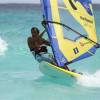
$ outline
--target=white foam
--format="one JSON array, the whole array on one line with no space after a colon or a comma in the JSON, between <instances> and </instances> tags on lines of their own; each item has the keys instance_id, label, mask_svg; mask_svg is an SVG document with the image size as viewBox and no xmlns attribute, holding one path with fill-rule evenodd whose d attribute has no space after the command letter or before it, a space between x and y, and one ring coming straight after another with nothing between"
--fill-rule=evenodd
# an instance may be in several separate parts
<instances>
[{"instance_id":1,"label":"white foam","mask_svg":"<svg viewBox=\"0 0 100 100\"><path fill-rule=\"evenodd\" d=\"M100 70L95 73L93 74L88 74L84 75L80 78L78 79L77 83L83 86L90 87L95 87L95 88L99 87L100 89Z\"/></svg>"},{"instance_id":2,"label":"white foam","mask_svg":"<svg viewBox=\"0 0 100 100\"><path fill-rule=\"evenodd\" d=\"M8 43L7 45L6 41L4 41L0 36L0 55L5 55L5 51L6 52L8 48Z\"/></svg>"}]
</instances>

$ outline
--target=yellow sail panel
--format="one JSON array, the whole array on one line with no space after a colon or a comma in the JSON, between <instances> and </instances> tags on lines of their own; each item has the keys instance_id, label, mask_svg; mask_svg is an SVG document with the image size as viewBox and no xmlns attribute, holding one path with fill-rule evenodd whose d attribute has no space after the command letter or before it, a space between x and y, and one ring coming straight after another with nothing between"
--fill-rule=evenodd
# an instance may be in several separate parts
<instances>
[{"instance_id":1,"label":"yellow sail panel","mask_svg":"<svg viewBox=\"0 0 100 100\"><path fill-rule=\"evenodd\" d=\"M64 39L64 35L63 31L62 26L61 26L57 24L53 24L56 35L56 38L58 42L59 48L63 55L67 58L68 62L69 62L79 57L85 53L88 52L89 54L88 50L92 48L94 44L95 43L92 43L88 40L87 40L84 38L83 37L79 39L75 42L76 41L72 41L68 39ZM61 22L60 19L60 17L58 7L57 0L50 0L51 7L52 17L52 21ZM96 42L96 35L94 39ZM89 25L92 27L93 27L90 23ZM90 32L88 29L88 34ZM89 17L93 19L91 16ZM96 34L92 35L94 34L91 35L93 36ZM86 25L85 28L87 28ZM88 27L89 30L90 28Z\"/></svg>"},{"instance_id":2,"label":"yellow sail panel","mask_svg":"<svg viewBox=\"0 0 100 100\"><path fill-rule=\"evenodd\" d=\"M65 6L66 6L66 10L68 10L71 14L76 20L76 21L80 23L80 25L84 28L87 33L89 38L94 41L97 42L97 38L96 34L95 25L94 17L93 13L91 0L64 0Z\"/></svg>"}]
</instances>

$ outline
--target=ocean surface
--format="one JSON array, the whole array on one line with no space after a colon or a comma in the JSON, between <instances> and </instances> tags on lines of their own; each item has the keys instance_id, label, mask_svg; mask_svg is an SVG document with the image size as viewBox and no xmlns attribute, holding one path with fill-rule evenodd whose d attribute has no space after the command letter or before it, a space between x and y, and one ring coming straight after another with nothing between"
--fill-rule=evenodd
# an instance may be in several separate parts
<instances>
[{"instance_id":1,"label":"ocean surface","mask_svg":"<svg viewBox=\"0 0 100 100\"><path fill-rule=\"evenodd\" d=\"M85 74L82 78L78 79L73 82L66 80L66 82L60 80L55 78L50 78L45 75L42 74L39 69L39 64L34 58L30 52L27 45L27 37L31 35L30 32L31 27L36 26L37 26L42 32L43 28L41 24L42 16L42 12L40 8L40 6L34 5L24 5L9 4L5 5L0 5L0 100L99 100L100 98L100 49L98 49L95 55L91 57L86 59L70 65L70 67L76 69L81 72L85 73ZM94 11L96 23L97 34L99 42L100 44L100 6L94 6Z\"/></svg>"}]
</instances>

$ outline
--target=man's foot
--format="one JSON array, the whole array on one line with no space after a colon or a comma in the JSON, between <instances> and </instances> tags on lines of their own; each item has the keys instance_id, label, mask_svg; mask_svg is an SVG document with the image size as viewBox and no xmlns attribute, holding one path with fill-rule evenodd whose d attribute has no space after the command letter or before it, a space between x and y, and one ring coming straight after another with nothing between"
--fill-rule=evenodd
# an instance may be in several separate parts
<instances>
[{"instance_id":1,"label":"man's foot","mask_svg":"<svg viewBox=\"0 0 100 100\"><path fill-rule=\"evenodd\" d=\"M63 69L70 71L70 70L67 66L63 66Z\"/></svg>"}]
</instances>

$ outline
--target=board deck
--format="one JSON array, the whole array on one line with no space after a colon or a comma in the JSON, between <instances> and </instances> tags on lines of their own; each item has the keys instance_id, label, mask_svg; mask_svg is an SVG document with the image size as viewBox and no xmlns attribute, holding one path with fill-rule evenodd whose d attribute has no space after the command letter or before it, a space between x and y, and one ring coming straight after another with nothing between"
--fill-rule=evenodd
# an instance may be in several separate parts
<instances>
[{"instance_id":1,"label":"board deck","mask_svg":"<svg viewBox=\"0 0 100 100\"><path fill-rule=\"evenodd\" d=\"M69 71L66 70L56 66L47 62L43 61L42 61L39 66L39 68L42 73L52 77L63 78L72 77L77 78L81 77L81 75L77 73Z\"/></svg>"}]
</instances>

